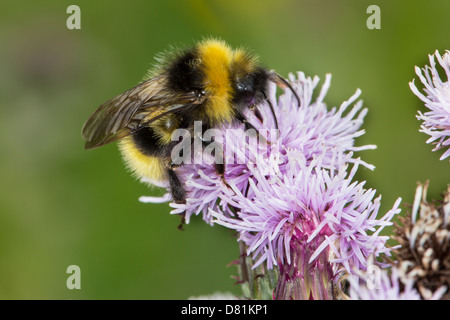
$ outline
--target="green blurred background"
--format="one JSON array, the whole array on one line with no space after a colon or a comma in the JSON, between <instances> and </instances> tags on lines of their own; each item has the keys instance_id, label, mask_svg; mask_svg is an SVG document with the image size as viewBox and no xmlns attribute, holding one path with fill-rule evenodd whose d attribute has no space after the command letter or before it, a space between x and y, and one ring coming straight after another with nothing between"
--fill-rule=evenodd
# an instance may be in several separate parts
<instances>
[{"instance_id":1,"label":"green blurred background","mask_svg":"<svg viewBox=\"0 0 450 320\"><path fill-rule=\"evenodd\" d=\"M415 77L414 66L427 64L429 53L450 49L449 1L301 1L287 0L265 1L220 0L212 1L3 1L0 5L0 169L0 299L185 299L191 296L209 294L217 291L241 293L231 276L236 274L236 267L226 265L238 257L237 243L231 232L218 226L211 227L196 216L183 232L177 229L179 218L170 214L168 204L155 205L138 203L139 196L153 193L126 173L115 144L91 151L84 151L80 131L85 120L101 103L138 83L154 61L152 57L172 44L190 44L204 36L219 36L234 46L245 45L259 54L262 62L285 76L290 72L300 70L311 76L318 75L323 81L326 73L333 73L332 84L326 99L329 106L339 105L360 87L365 106L370 109L364 125L367 134L357 140L357 145L376 144L378 149L360 153L364 160L377 166L374 172L361 169L358 178L383 195L381 214L390 208L398 197L403 197L403 204L412 202L417 181L431 180L429 198L437 198L450 181L449 161L438 161L442 152L431 152L432 147L425 143L427 136L418 132L417 110L425 108L409 89L408 82ZM367 7L376 3L381 9L381 30L370 30L366 27ZM81 9L81 30L68 30L66 7L76 3ZM74 264L81 268L81 290L70 290L66 287L67 267Z\"/></svg>"}]
</instances>

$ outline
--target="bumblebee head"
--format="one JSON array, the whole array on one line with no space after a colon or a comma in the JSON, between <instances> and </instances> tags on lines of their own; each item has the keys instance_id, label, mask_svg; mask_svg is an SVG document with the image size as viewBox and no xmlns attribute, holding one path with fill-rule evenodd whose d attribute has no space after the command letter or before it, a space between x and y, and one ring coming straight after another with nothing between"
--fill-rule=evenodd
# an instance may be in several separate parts
<instances>
[{"instance_id":1,"label":"bumblebee head","mask_svg":"<svg viewBox=\"0 0 450 320\"><path fill-rule=\"evenodd\" d=\"M174 89L187 91L192 90L204 90L212 97L237 104L252 104L260 91L265 91L269 76L267 71L259 66L257 56L244 49L233 49L222 40L214 39L207 39L197 44L194 48L183 51L173 60L168 69L169 85Z\"/></svg>"},{"instance_id":2,"label":"bumblebee head","mask_svg":"<svg viewBox=\"0 0 450 320\"><path fill-rule=\"evenodd\" d=\"M232 74L232 81L231 79L234 94L232 100L233 104L239 107L250 107L259 103L264 99L265 93L267 90L267 85L269 80L269 76L268 72L264 69L260 67L255 67L253 71L247 72L242 72L242 65L237 65L235 70Z\"/></svg>"},{"instance_id":3,"label":"bumblebee head","mask_svg":"<svg viewBox=\"0 0 450 320\"><path fill-rule=\"evenodd\" d=\"M266 91L267 83L269 78L268 73L265 69L259 66L258 57L247 50L241 48L234 50L223 41L214 39L209 39L202 42L198 45L198 49L199 57L201 62L200 66L204 77L204 83L206 91L210 92L214 95L226 99L238 108L248 107L260 101L261 92Z\"/></svg>"}]
</instances>

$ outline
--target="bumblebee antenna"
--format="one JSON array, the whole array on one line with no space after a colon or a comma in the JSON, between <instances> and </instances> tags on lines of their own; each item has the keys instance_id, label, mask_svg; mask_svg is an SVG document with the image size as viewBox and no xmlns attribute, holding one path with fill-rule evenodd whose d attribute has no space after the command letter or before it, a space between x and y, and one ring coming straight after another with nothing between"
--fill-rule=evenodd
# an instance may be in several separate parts
<instances>
[{"instance_id":1,"label":"bumblebee antenna","mask_svg":"<svg viewBox=\"0 0 450 320\"><path fill-rule=\"evenodd\" d=\"M293 88L289 82L289 81L284 78L275 72L273 71L271 71L270 76L271 81L272 81L278 86L284 88L289 88L294 95L298 103L298 107L301 107L301 101L297 93Z\"/></svg>"}]
</instances>

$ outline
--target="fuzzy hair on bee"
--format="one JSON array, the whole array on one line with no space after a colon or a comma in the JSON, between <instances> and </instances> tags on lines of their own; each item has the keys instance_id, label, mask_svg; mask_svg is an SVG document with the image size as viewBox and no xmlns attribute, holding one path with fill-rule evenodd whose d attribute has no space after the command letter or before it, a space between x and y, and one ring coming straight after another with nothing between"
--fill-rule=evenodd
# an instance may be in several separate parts
<instances>
[{"instance_id":1,"label":"fuzzy hair on bee","mask_svg":"<svg viewBox=\"0 0 450 320\"><path fill-rule=\"evenodd\" d=\"M177 129L192 130L195 121L201 121L203 130L218 127L226 123L241 122L248 128L252 127L244 115L244 110L250 108L256 111L258 104L267 99L268 82L275 82L278 86L290 88L296 96L300 107L300 100L288 82L278 74L263 67L259 64L257 56L244 49L233 49L222 40L214 39L207 39L199 42L194 46L169 55L159 60L159 65L149 73L149 77L140 84L105 102L93 113L83 126L82 135L85 140L85 149L92 149L119 140L119 149L128 168L138 177L159 185L163 182L168 182L174 203L186 203L186 192L177 174L178 165L174 165L171 156L171 151L179 141L172 141L172 134ZM217 173L224 177L225 164L215 164Z\"/></svg>"}]
</instances>

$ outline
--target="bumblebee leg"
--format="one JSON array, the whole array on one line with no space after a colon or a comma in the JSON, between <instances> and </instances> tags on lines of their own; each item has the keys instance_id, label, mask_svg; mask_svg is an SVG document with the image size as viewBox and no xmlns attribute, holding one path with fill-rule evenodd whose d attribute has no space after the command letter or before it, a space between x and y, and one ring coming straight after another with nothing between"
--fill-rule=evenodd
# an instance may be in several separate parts
<instances>
[{"instance_id":1,"label":"bumblebee leg","mask_svg":"<svg viewBox=\"0 0 450 320\"><path fill-rule=\"evenodd\" d=\"M224 176L225 170L225 155L221 146L217 146L214 150L214 155L213 155L215 159L214 166L215 164L215 170L217 174L220 178L223 183L230 189L232 188L229 185L226 181ZM210 142L208 141L202 140L202 144L203 148L207 147ZM215 157L217 152L219 153L219 157Z\"/></svg>"},{"instance_id":2,"label":"bumblebee leg","mask_svg":"<svg viewBox=\"0 0 450 320\"><path fill-rule=\"evenodd\" d=\"M236 117L236 119L245 125L245 129L246 131L250 129L254 130L258 135L259 133L259 132L245 117L242 113L239 113ZM260 142L271 145L270 144L270 140L269 142L261 133L259 136ZM256 116L259 117L260 114L257 108L255 106L255 111L254 111Z\"/></svg>"},{"instance_id":3,"label":"bumblebee leg","mask_svg":"<svg viewBox=\"0 0 450 320\"><path fill-rule=\"evenodd\" d=\"M224 175L225 171L225 163L215 163L215 168L216 172L219 176L222 182L228 189L232 190L231 186L228 184L226 180Z\"/></svg>"},{"instance_id":4,"label":"bumblebee leg","mask_svg":"<svg viewBox=\"0 0 450 320\"><path fill-rule=\"evenodd\" d=\"M167 171L169 183L173 200L175 203L184 204L186 203L186 194L184 189L176 173L173 169L174 166L170 166ZM181 213L180 214L181 220L178 229L183 230L183 226L185 223L185 212Z\"/></svg>"},{"instance_id":5,"label":"bumblebee leg","mask_svg":"<svg viewBox=\"0 0 450 320\"><path fill-rule=\"evenodd\" d=\"M236 119L245 125L245 130L254 129L252 130L258 131L245 117L242 113L239 112L236 116Z\"/></svg>"},{"instance_id":6,"label":"bumblebee leg","mask_svg":"<svg viewBox=\"0 0 450 320\"><path fill-rule=\"evenodd\" d=\"M186 196L185 191L178 177L172 167L167 170L169 183L171 190L172 196L175 203L179 203L182 204L186 203Z\"/></svg>"}]
</instances>

